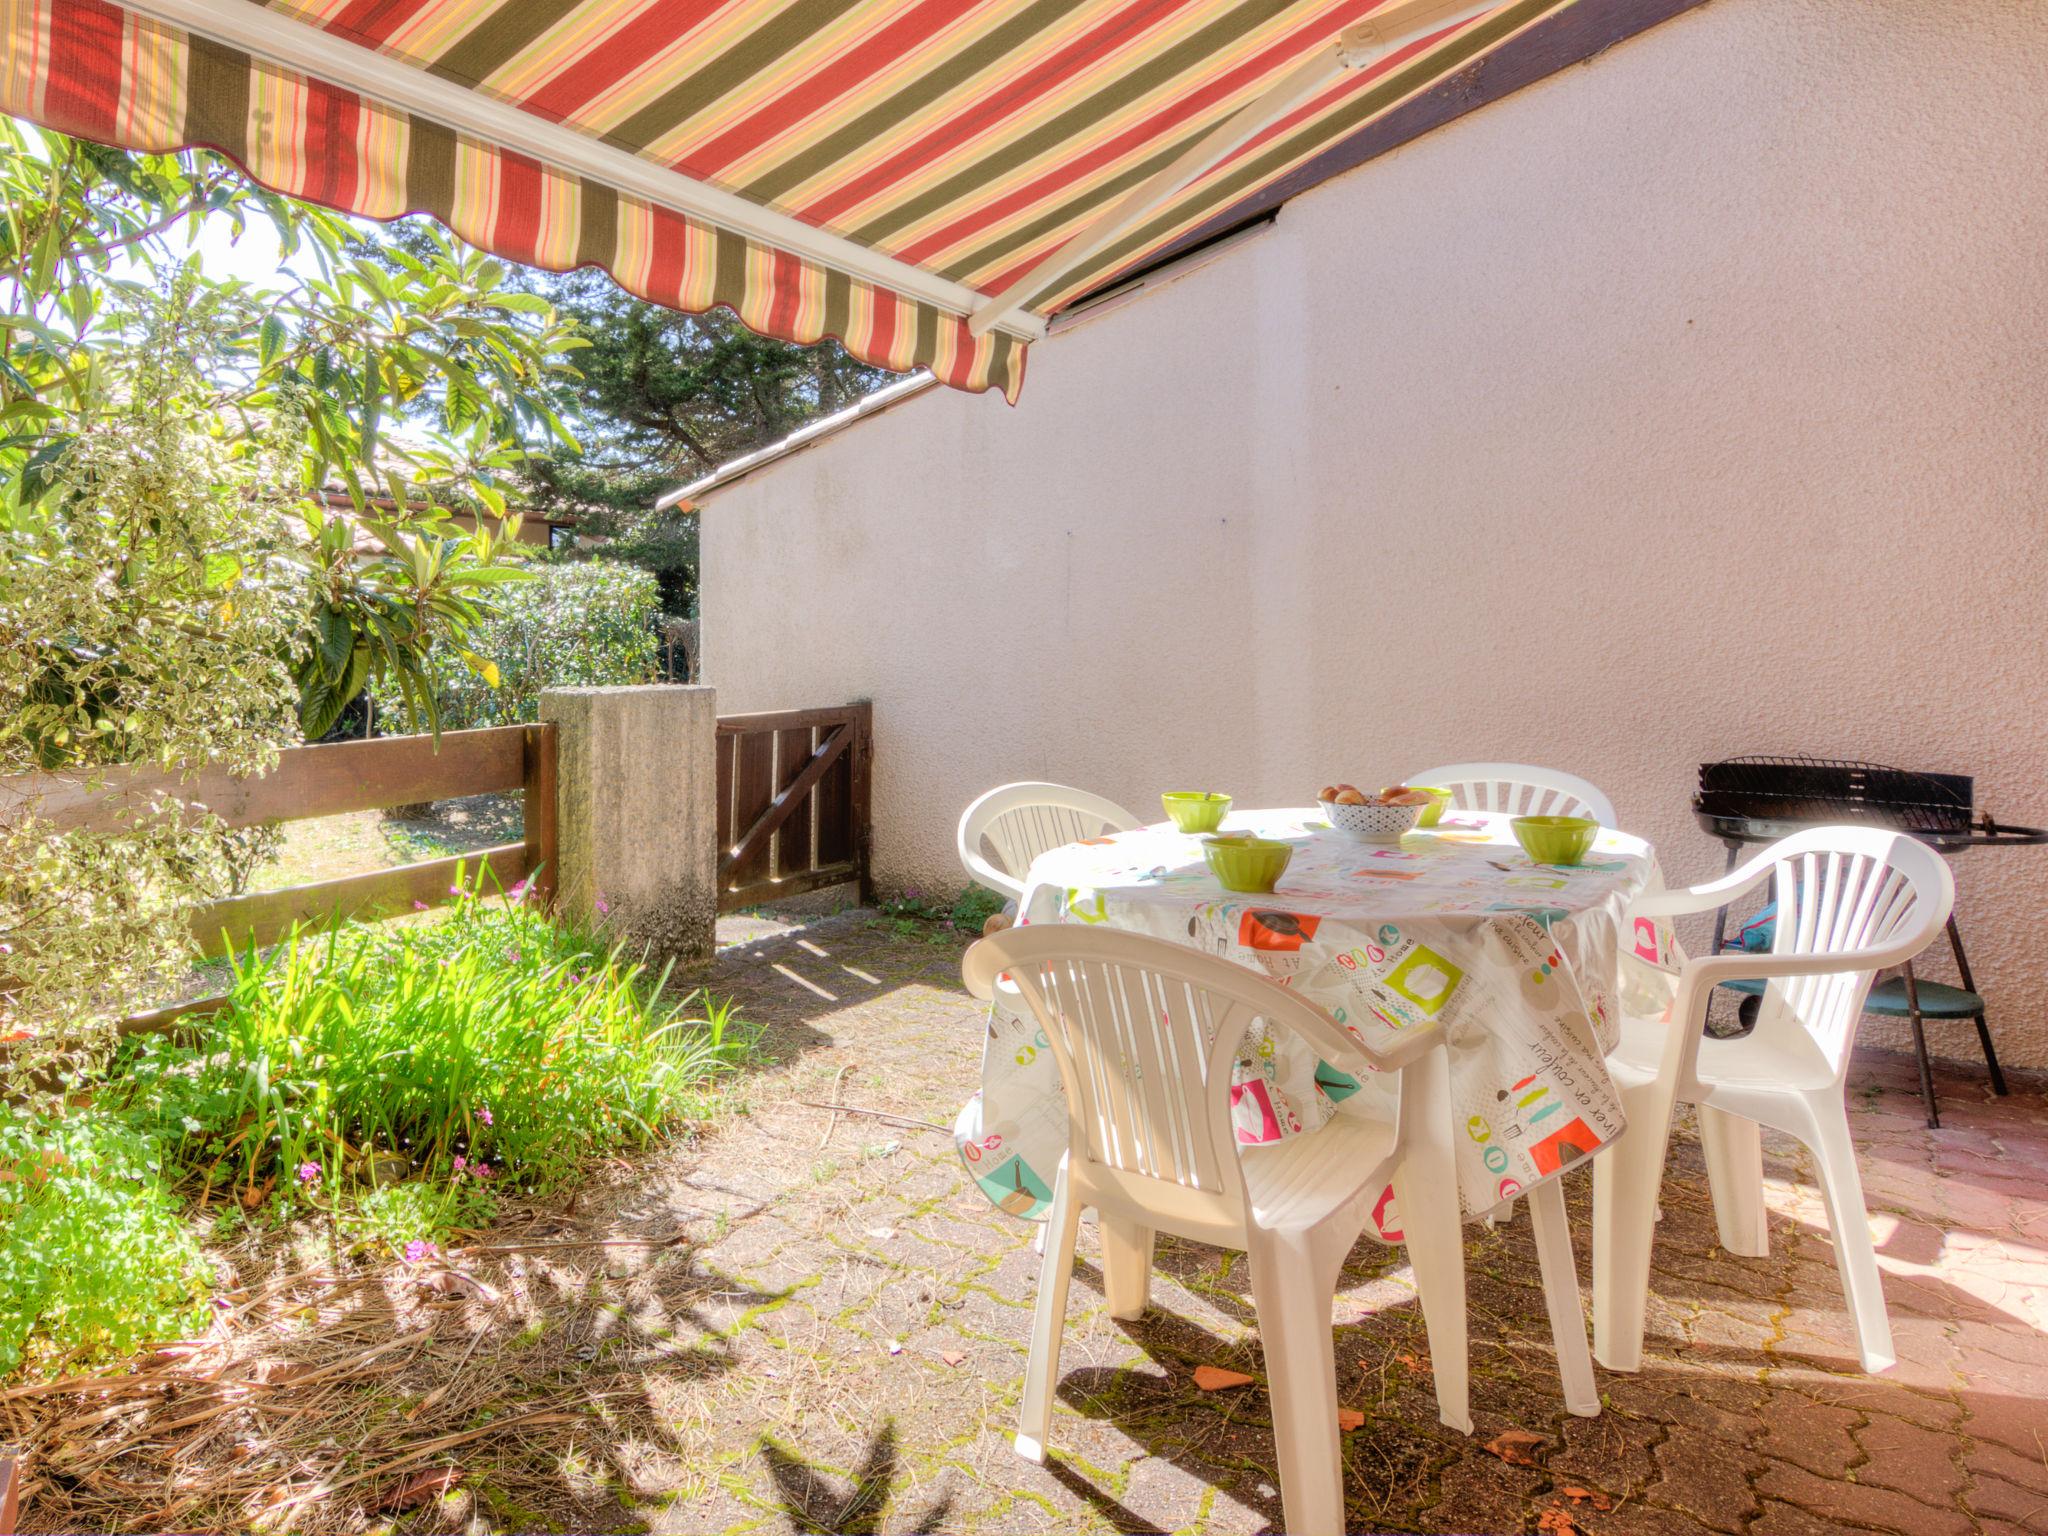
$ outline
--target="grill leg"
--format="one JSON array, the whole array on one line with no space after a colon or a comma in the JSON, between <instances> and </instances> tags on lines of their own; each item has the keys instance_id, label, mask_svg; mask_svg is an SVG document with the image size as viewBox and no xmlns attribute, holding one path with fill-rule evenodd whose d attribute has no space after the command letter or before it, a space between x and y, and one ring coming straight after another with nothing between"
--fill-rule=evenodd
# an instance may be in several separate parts
<instances>
[{"instance_id":1,"label":"grill leg","mask_svg":"<svg viewBox=\"0 0 2048 1536\"><path fill-rule=\"evenodd\" d=\"M1738 1028L1725 1038L1732 1038L1747 1034L1753 1029L1761 998L1745 997L1737 1006ZM1716 908L1711 954L1718 955L1722 952L1727 924L1727 906ZM1741 844L1727 840L1724 874L1733 870L1739 859ZM1710 1028L1703 1023L1703 1032L1712 1037Z\"/></svg>"},{"instance_id":2,"label":"grill leg","mask_svg":"<svg viewBox=\"0 0 2048 1536\"><path fill-rule=\"evenodd\" d=\"M1716 909L1715 926L1711 953L1718 955L1721 951L1724 942L1727 922L1727 908L1723 906ZM1741 845L1731 841L1725 843L1726 851L1724 874L1732 871L1737 863Z\"/></svg>"},{"instance_id":3,"label":"grill leg","mask_svg":"<svg viewBox=\"0 0 2048 1536\"><path fill-rule=\"evenodd\" d=\"M1909 961L1902 968L1916 1053L1922 1095L1926 1110L1927 1126L1932 1129L1939 1128L1940 1124L1930 1061L1925 1039L1923 1019L1920 1010L1916 980L1912 966Z\"/></svg>"},{"instance_id":4,"label":"grill leg","mask_svg":"<svg viewBox=\"0 0 2048 1536\"><path fill-rule=\"evenodd\" d=\"M2004 1097L2008 1091L1998 1062L1985 1015L1981 1010L1975 1017L1975 1023L1994 1094ZM1954 917L1950 915L1947 925L1947 934L1964 989L1974 993L1976 989Z\"/></svg>"}]
</instances>

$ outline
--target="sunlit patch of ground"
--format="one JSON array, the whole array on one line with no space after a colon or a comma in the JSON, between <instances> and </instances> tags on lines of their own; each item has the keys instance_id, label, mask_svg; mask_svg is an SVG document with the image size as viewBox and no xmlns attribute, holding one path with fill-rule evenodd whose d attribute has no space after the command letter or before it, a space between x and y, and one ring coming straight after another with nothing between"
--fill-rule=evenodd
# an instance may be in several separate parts
<instances>
[{"instance_id":1,"label":"sunlit patch of ground","mask_svg":"<svg viewBox=\"0 0 2048 1536\"><path fill-rule=\"evenodd\" d=\"M1036 1268L1029 1235L970 1188L943 1130L976 1078L981 1022L956 982L960 940L856 912L799 923L759 917L729 924L711 984L766 1030L767 1065L748 1078L735 1111L700 1137L636 1162L602 1165L576 1199L520 1210L451 1256L446 1276L279 1242L236 1251L239 1290L215 1337L112 1382L0 1400L8 1434L33 1445L24 1529L616 1531L1262 1531L1280 1515L1257 1339L1242 1261L1196 1245L1161 1242L1152 1313L1135 1325L1107 1318L1088 1232L1073 1293L1050 1466L1030 1467L1010 1452ZM1878 1057L1852 1073L1852 1107L1901 1363L1876 1379L1858 1373L1818 1200L1795 1147L1768 1140L1773 1254L1758 1261L1719 1252L1696 1140L1680 1131L1660 1224L1645 1371L1600 1377L1607 1411L1590 1421L1563 1414L1527 1222L1469 1233L1475 1436L1437 1427L1424 1337L1399 1252L1361 1245L1335 1307L1341 1401L1366 1417L1344 1442L1353 1529L1664 1536L2048 1531L2048 1102L2037 1079L1994 1101L1971 1071L1943 1073L1944 1130L1924 1130L1910 1064ZM1206 1363L1252 1374L1252 1386L1204 1394L1191 1378ZM1538 1437L1527 1466L1485 1449L1509 1428ZM1589 1227L1583 1174L1569 1187L1583 1268Z\"/></svg>"}]
</instances>

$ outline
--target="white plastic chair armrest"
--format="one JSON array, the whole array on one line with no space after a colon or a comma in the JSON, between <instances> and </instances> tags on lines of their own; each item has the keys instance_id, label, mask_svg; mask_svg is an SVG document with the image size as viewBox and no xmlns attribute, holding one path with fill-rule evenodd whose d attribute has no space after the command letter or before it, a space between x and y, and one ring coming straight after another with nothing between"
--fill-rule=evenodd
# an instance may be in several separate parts
<instances>
[{"instance_id":1,"label":"white plastic chair armrest","mask_svg":"<svg viewBox=\"0 0 2048 1536\"><path fill-rule=\"evenodd\" d=\"M1738 868L1719 880L1693 887L1651 892L1637 897L1629 906L1628 913L1631 918L1691 915L1721 908L1771 877L1775 866L1775 860L1759 859Z\"/></svg>"},{"instance_id":2,"label":"white plastic chair armrest","mask_svg":"<svg viewBox=\"0 0 2048 1536\"><path fill-rule=\"evenodd\" d=\"M963 955L961 963L962 980L971 996L986 1003L993 999L996 982L1004 967L995 947L984 940L976 940Z\"/></svg>"},{"instance_id":3,"label":"white plastic chair armrest","mask_svg":"<svg viewBox=\"0 0 2048 1536\"><path fill-rule=\"evenodd\" d=\"M970 851L962 841L957 850L964 866L975 881L999 895L1022 903L1025 894L1022 883L997 868L981 854Z\"/></svg>"},{"instance_id":4,"label":"white plastic chair armrest","mask_svg":"<svg viewBox=\"0 0 2048 1536\"><path fill-rule=\"evenodd\" d=\"M1710 985L1732 979L1770 979L1784 977L1817 976L1880 970L1902 963L1917 954L1917 945L1904 944L1824 953L1778 954L1767 952L1736 951L1689 960L1680 971L1681 982L1693 975Z\"/></svg>"},{"instance_id":5,"label":"white plastic chair armrest","mask_svg":"<svg viewBox=\"0 0 2048 1536\"><path fill-rule=\"evenodd\" d=\"M1690 960L1679 970L1675 994L1665 1022L1680 1032L1676 1041L1667 1037L1661 1073L1682 1084L1691 1081L1705 1027L1709 1002L1715 986L1724 981L1830 975L1879 970L1911 958L1916 947L1909 944L1818 954L1731 953Z\"/></svg>"}]
</instances>

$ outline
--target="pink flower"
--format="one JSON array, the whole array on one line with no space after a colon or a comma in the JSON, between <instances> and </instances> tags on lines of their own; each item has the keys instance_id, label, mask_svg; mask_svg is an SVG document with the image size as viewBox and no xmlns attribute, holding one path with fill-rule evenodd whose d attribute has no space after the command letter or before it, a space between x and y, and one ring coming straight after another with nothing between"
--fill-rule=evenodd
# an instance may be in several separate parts
<instances>
[{"instance_id":1,"label":"pink flower","mask_svg":"<svg viewBox=\"0 0 2048 1536\"><path fill-rule=\"evenodd\" d=\"M453 1171L455 1176L459 1178L464 1173L467 1166L467 1158L458 1154L453 1160Z\"/></svg>"},{"instance_id":2,"label":"pink flower","mask_svg":"<svg viewBox=\"0 0 2048 1536\"><path fill-rule=\"evenodd\" d=\"M404 1261L411 1264L420 1264L439 1257L439 1250L433 1242L414 1240L407 1243L403 1252Z\"/></svg>"},{"instance_id":3,"label":"pink flower","mask_svg":"<svg viewBox=\"0 0 2048 1536\"><path fill-rule=\"evenodd\" d=\"M522 901L528 890L528 882L522 879L513 886L508 893L511 900L515 902Z\"/></svg>"},{"instance_id":4,"label":"pink flower","mask_svg":"<svg viewBox=\"0 0 2048 1536\"><path fill-rule=\"evenodd\" d=\"M489 1106L478 1108L477 1117L483 1124L488 1126L493 1124L493 1116Z\"/></svg>"},{"instance_id":5,"label":"pink flower","mask_svg":"<svg viewBox=\"0 0 2048 1536\"><path fill-rule=\"evenodd\" d=\"M300 1165L296 1172L297 1179L303 1185L310 1185L319 1180L322 1174L322 1168L318 1162L308 1161Z\"/></svg>"},{"instance_id":6,"label":"pink flower","mask_svg":"<svg viewBox=\"0 0 2048 1536\"><path fill-rule=\"evenodd\" d=\"M610 909L609 905L602 893L598 893L594 901L595 909L600 916L608 916Z\"/></svg>"},{"instance_id":7,"label":"pink flower","mask_svg":"<svg viewBox=\"0 0 2048 1536\"><path fill-rule=\"evenodd\" d=\"M479 1160L471 1165L470 1171L479 1179L487 1180L493 1177L493 1171L486 1161Z\"/></svg>"},{"instance_id":8,"label":"pink flower","mask_svg":"<svg viewBox=\"0 0 2048 1536\"><path fill-rule=\"evenodd\" d=\"M423 911L428 910L428 903L415 899L412 904L414 911Z\"/></svg>"},{"instance_id":9,"label":"pink flower","mask_svg":"<svg viewBox=\"0 0 2048 1536\"><path fill-rule=\"evenodd\" d=\"M464 890L459 884L453 885L449 888L449 894L455 896L460 897L465 894Z\"/></svg>"}]
</instances>

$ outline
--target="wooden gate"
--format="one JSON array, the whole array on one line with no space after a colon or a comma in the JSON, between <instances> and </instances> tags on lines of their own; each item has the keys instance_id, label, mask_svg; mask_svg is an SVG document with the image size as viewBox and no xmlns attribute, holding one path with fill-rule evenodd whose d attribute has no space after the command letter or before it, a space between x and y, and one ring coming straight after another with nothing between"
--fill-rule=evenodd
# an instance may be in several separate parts
<instances>
[{"instance_id":1,"label":"wooden gate","mask_svg":"<svg viewBox=\"0 0 2048 1536\"><path fill-rule=\"evenodd\" d=\"M863 903L873 900L870 872L870 776L872 752L872 705L863 701L840 707L719 717L717 732L717 811L719 911L728 912L834 884L857 882Z\"/></svg>"}]
</instances>

